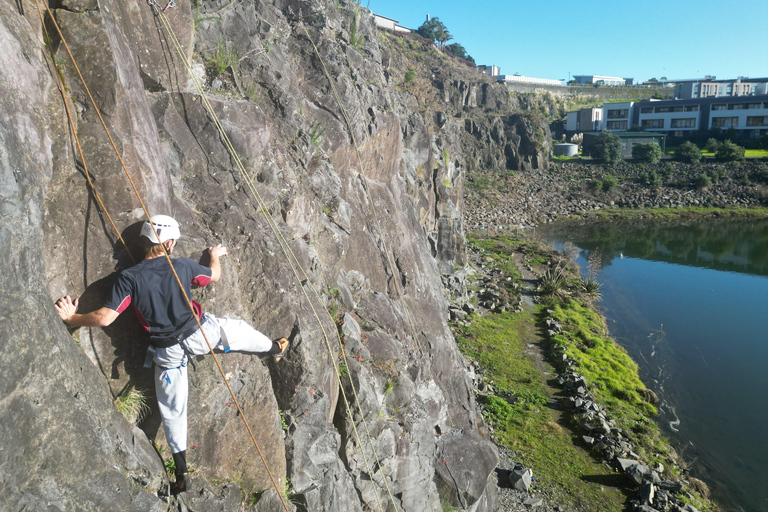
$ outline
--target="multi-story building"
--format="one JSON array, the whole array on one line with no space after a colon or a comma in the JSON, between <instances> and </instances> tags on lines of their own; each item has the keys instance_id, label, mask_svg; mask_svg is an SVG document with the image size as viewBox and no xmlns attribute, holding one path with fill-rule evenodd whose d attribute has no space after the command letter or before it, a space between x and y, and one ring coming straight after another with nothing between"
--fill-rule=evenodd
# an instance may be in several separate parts
<instances>
[{"instance_id":1,"label":"multi-story building","mask_svg":"<svg viewBox=\"0 0 768 512\"><path fill-rule=\"evenodd\" d=\"M761 90L765 89L768 78L759 78L751 79L744 77L740 77L734 80L715 80L714 77L701 80L688 80L676 82L675 89L675 97L679 99L687 99L715 97L746 96L760 94L758 87L762 85Z\"/></svg>"},{"instance_id":2,"label":"multi-story building","mask_svg":"<svg viewBox=\"0 0 768 512\"><path fill-rule=\"evenodd\" d=\"M599 131L603 130L602 122L603 108L586 108L576 111L567 113L565 128L568 133L576 132Z\"/></svg>"},{"instance_id":3,"label":"multi-story building","mask_svg":"<svg viewBox=\"0 0 768 512\"><path fill-rule=\"evenodd\" d=\"M725 130L734 129L737 136L749 138L760 138L768 133L768 94L750 96L711 97L683 100L656 100L605 104L602 108L602 123L577 123L583 112L596 109L586 109L568 113L566 120L566 132L605 130L619 132L641 130L677 136L684 136L698 130L720 129Z\"/></svg>"}]
</instances>

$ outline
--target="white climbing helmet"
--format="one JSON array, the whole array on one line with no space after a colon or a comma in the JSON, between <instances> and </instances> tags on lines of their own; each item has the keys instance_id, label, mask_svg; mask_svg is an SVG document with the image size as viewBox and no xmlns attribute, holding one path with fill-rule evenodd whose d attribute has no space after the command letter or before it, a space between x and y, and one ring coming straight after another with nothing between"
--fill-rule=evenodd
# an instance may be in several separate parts
<instances>
[{"instance_id":1,"label":"white climbing helmet","mask_svg":"<svg viewBox=\"0 0 768 512\"><path fill-rule=\"evenodd\" d=\"M180 234L179 223L171 217L166 215L153 215L149 220L144 222L141 231L141 235L146 237L155 244L164 242L168 240L175 240L180 238ZM155 234L156 230L157 236Z\"/></svg>"}]
</instances>

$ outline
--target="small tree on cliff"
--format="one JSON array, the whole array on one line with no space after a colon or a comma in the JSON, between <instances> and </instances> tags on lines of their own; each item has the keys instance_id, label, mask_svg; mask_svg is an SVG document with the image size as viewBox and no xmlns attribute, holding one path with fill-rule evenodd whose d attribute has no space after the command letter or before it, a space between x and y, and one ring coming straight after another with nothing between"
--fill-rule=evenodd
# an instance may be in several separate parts
<instances>
[{"instance_id":1,"label":"small tree on cliff","mask_svg":"<svg viewBox=\"0 0 768 512\"><path fill-rule=\"evenodd\" d=\"M426 21L417 29L417 33L429 40L437 43L441 48L448 40L452 39L452 37L443 23L439 19L437 16Z\"/></svg>"},{"instance_id":2,"label":"small tree on cliff","mask_svg":"<svg viewBox=\"0 0 768 512\"><path fill-rule=\"evenodd\" d=\"M593 143L591 153L592 157L603 163L611 164L615 164L619 163L623 160L621 148L621 142L618 136L608 131L603 131L597 138L597 140Z\"/></svg>"}]
</instances>

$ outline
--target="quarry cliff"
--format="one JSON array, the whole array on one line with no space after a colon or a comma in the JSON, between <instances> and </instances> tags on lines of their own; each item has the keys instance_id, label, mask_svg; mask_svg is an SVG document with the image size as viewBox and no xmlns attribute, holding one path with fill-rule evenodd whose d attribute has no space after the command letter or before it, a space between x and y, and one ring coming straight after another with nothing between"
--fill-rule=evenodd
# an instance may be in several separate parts
<instances>
[{"instance_id":1,"label":"quarry cliff","mask_svg":"<svg viewBox=\"0 0 768 512\"><path fill-rule=\"evenodd\" d=\"M280 363L246 354L222 354L223 370L252 428L264 462L248 435L210 356L194 358L190 368L189 455L196 491L186 497L189 510L284 510L277 492L292 494L288 507L316 511L399 510L417 512L451 506L474 511L494 510L497 452L490 442L448 322L448 309L441 277L464 263L463 185L467 171L487 169L522 171L546 167L551 142L546 124L516 108L506 89L419 41L426 59L415 65L392 35L377 32L370 11L346 0L178 1L164 13L140 0L61 0L38 6L34 0L0 0L0 238L2 251L0 377L0 495L6 510L173 510L178 504L168 496L164 463L169 457L154 399L152 371L143 367L147 343L134 314L127 312L108 328L67 329L51 306L65 293L79 297L82 312L100 308L118 272L129 266L144 213L67 50L71 52L148 212L173 215L183 225L177 253L198 260L204 248L221 242L229 248L221 281L194 294L206 311L247 320L270 338L289 337L292 348ZM135 425L118 412L114 401L131 389L147 389L151 413ZM96 200L89 177L127 245L126 250ZM412 84L402 81L407 64L417 68ZM217 121L207 109L195 81L200 83Z\"/></svg>"}]
</instances>

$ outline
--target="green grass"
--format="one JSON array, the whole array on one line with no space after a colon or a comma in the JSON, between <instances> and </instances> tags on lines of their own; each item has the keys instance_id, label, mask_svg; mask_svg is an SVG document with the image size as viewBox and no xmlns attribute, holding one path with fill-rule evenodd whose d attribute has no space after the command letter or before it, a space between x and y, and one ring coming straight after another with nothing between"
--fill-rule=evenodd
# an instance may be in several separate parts
<instances>
[{"instance_id":1,"label":"green grass","mask_svg":"<svg viewBox=\"0 0 768 512\"><path fill-rule=\"evenodd\" d=\"M539 485L553 492L557 502L579 507L583 510L606 511L622 510L625 498L618 488L621 477L599 463L580 447L578 437L560 424L555 412L546 406L552 392L546 385L547 376L538 366L533 356L525 353L535 334L535 318L532 310L519 313L506 312L473 319L473 324L458 336L459 347L465 355L477 360L499 395L514 395L518 400L514 405L499 396L490 396L486 401L486 420L492 424L499 439L518 454L519 461L531 468ZM548 372L555 372L547 365Z\"/></svg>"},{"instance_id":2,"label":"green grass","mask_svg":"<svg viewBox=\"0 0 768 512\"><path fill-rule=\"evenodd\" d=\"M656 407L643 400L640 391L647 388L640 379L637 365L629 356L624 349L611 339L601 317L595 311L573 299L561 301L550 301L546 306L553 309L553 316L563 328L563 332L554 337L553 341L564 347L567 355L577 361L580 373L586 378L589 389L596 401L608 409L610 418L616 420L617 425L636 446L636 451L652 463L661 462L668 468L667 442L659 433L657 424L653 420L657 413Z\"/></svg>"},{"instance_id":3,"label":"green grass","mask_svg":"<svg viewBox=\"0 0 768 512\"><path fill-rule=\"evenodd\" d=\"M552 156L551 160L559 162L569 162L578 161L582 158L579 156L574 157L564 156Z\"/></svg>"},{"instance_id":4,"label":"green grass","mask_svg":"<svg viewBox=\"0 0 768 512\"><path fill-rule=\"evenodd\" d=\"M492 260L490 263L507 275L512 277L514 281L518 281L522 278L520 272L514 262L512 255L513 250L524 242L519 239L502 236L492 239L474 239L468 237L467 241L472 244L484 250L483 256Z\"/></svg>"},{"instance_id":5,"label":"green grass","mask_svg":"<svg viewBox=\"0 0 768 512\"><path fill-rule=\"evenodd\" d=\"M128 422L134 425L138 424L149 412L149 407L147 404L147 397L144 391L138 388L125 389L121 395L116 398L114 402L115 406Z\"/></svg>"},{"instance_id":6,"label":"green grass","mask_svg":"<svg viewBox=\"0 0 768 512\"><path fill-rule=\"evenodd\" d=\"M683 218L687 219L713 217L728 218L761 218L768 217L768 208L759 207L753 208L724 208L702 207L682 207L678 208L621 209L609 209L586 212L582 217L587 217L597 219L624 219L628 220L637 219L678 219Z\"/></svg>"},{"instance_id":7,"label":"green grass","mask_svg":"<svg viewBox=\"0 0 768 512\"><path fill-rule=\"evenodd\" d=\"M768 158L768 149L745 149L745 158Z\"/></svg>"}]
</instances>

